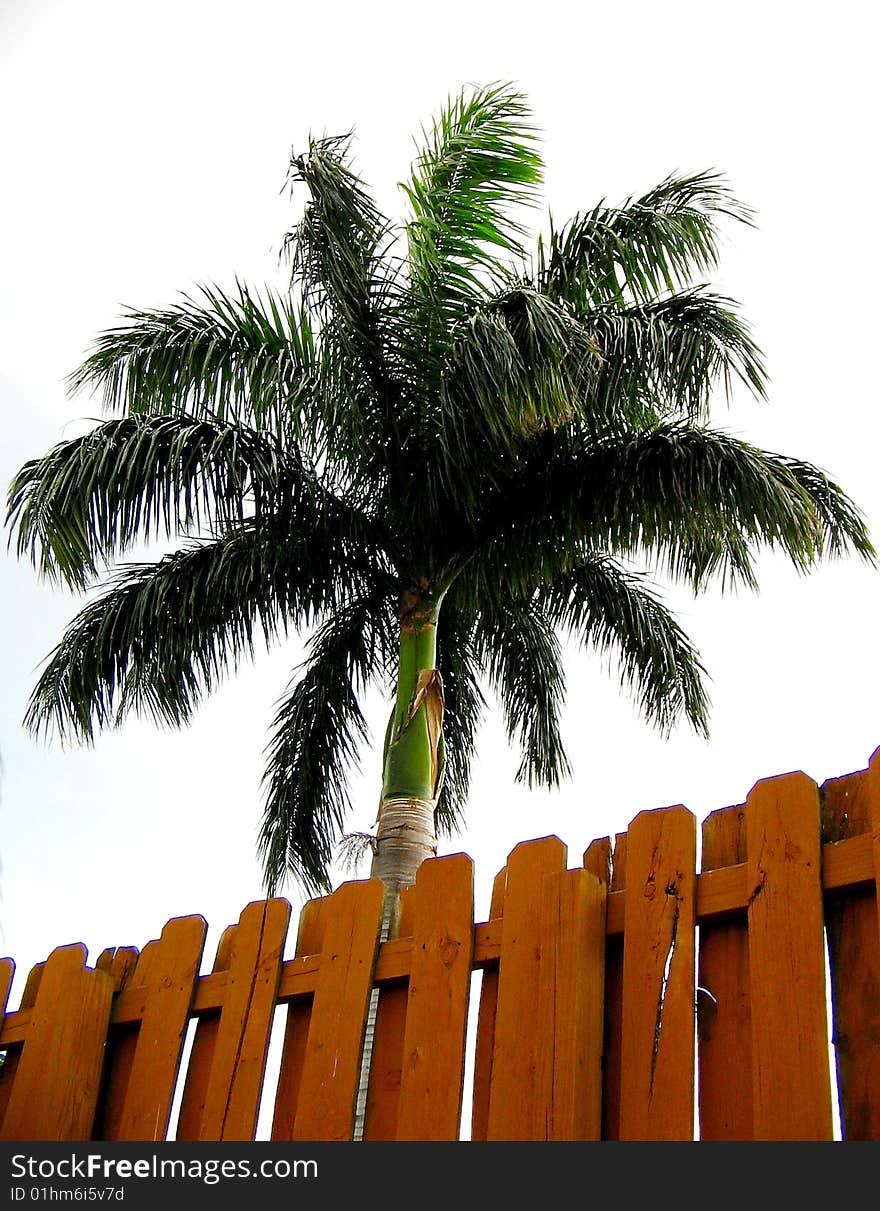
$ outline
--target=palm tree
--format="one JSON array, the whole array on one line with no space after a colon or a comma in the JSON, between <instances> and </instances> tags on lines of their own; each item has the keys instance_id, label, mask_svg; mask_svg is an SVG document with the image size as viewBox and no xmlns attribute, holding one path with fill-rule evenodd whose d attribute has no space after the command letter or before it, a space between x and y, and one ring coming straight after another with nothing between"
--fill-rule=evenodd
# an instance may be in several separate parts
<instances>
[{"instance_id":1,"label":"palm tree","mask_svg":"<svg viewBox=\"0 0 880 1211\"><path fill-rule=\"evenodd\" d=\"M404 189L410 216L401 224L383 217L351 163L351 136L314 138L290 163L290 185L308 194L302 216L284 241L291 268L290 290L206 287L163 310L133 310L100 337L70 381L71 391L101 389L108 420L23 466L10 488L8 521L41 574L77 589L102 588L73 619L36 683L25 721L35 732L54 724L63 739L84 741L136 710L177 726L188 720L204 695L262 639L310 631L308 654L279 704L268 749L260 849L270 893L291 873L310 891L322 890L349 808L345 773L367 735L359 698L370 682L394 686L372 869L393 892L407 883L464 810L485 684L497 693L509 736L522 747L521 780L552 786L570 771L558 726L564 686L561 634L617 655L622 680L649 721L667 731L681 718L705 733L708 710L699 655L647 577L660 571L698 591L715 582L755 585L755 554L774 547L801 570L848 550L874 558L863 520L842 490L811 464L756 448L707 425L711 391L739 379L759 398L767 392L762 357L734 304L697 282L717 265L719 224L752 219L715 172L674 176L617 208L602 201L525 246L543 169L527 104L513 86L494 84L452 97L424 138ZM183 536L185 544L153 563L118 563L138 541Z\"/></svg>"}]
</instances>

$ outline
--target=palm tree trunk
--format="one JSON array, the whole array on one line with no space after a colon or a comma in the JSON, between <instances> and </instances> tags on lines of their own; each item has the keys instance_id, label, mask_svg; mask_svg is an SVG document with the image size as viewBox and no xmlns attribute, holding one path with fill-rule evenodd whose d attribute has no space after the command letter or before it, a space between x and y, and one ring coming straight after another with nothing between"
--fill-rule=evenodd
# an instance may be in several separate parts
<instances>
[{"instance_id":1,"label":"palm tree trunk","mask_svg":"<svg viewBox=\"0 0 880 1211\"><path fill-rule=\"evenodd\" d=\"M442 680L436 665L436 628L439 599L435 598L425 580L405 594L401 617L399 666L396 699L386 742L382 791L371 875L382 878L386 887L386 903L390 902L392 922L401 889L412 884L423 860L436 854L435 805L441 777L443 698Z\"/></svg>"},{"instance_id":2,"label":"palm tree trunk","mask_svg":"<svg viewBox=\"0 0 880 1211\"><path fill-rule=\"evenodd\" d=\"M383 942L397 934L400 891L414 883L420 863L436 854L435 804L442 776L442 733L443 699L442 680L436 665L436 622L440 599L435 599L424 582L405 595L401 618L398 680L395 703L386 738L382 790L371 875L382 879L386 887L379 941ZM372 989L366 1024L355 1116L354 1140L363 1141L379 990Z\"/></svg>"}]
</instances>

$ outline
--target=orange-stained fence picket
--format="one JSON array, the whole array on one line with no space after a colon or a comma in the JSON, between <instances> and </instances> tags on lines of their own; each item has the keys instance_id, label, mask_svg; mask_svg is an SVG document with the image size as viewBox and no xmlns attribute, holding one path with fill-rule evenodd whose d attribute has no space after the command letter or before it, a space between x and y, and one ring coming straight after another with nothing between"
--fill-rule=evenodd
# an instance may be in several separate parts
<instances>
[{"instance_id":1,"label":"orange-stained fence picket","mask_svg":"<svg viewBox=\"0 0 880 1211\"><path fill-rule=\"evenodd\" d=\"M281 899L251 903L223 934L210 972L201 973L206 926L201 916L174 919L140 953L132 947L104 951L91 969L83 945L61 946L29 974L18 1009L0 1017L0 1138L11 1140L252 1140L261 1121L272 1140L351 1140L355 1129L364 1036L373 988L378 990L362 1135L372 1140L545 1140L832 1139L836 1098L843 1139L880 1139L880 923L876 880L880 855L880 748L865 770L818 785L800 772L759 781L743 804L714 812L703 823L699 873L696 818L682 806L640 813L624 835L592 842L576 870L555 836L519 844L494 882L489 921L474 924L472 862L463 853L426 862L403 900L397 937L378 944L383 892L377 880L352 881L303 907L292 957L285 958L291 905ZM266 1082L267 1058L278 1006L286 1014L276 1067ZM11 959L0 962L0 1007L5 1007L14 969ZM472 973L481 983L472 1003Z\"/></svg>"}]
</instances>

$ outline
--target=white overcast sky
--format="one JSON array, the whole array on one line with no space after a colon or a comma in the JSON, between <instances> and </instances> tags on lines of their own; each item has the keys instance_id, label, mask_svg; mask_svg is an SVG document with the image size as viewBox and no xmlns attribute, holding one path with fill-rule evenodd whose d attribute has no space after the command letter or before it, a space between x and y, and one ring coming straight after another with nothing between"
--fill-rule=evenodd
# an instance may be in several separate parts
<instances>
[{"instance_id":1,"label":"white overcast sky","mask_svg":"<svg viewBox=\"0 0 880 1211\"><path fill-rule=\"evenodd\" d=\"M277 248L295 213L282 189L291 146L302 148L309 133L356 131L357 165L386 209L399 213L414 133L462 83L512 79L527 93L544 136L547 205L559 220L601 198L619 201L676 171L721 170L757 214L757 229L730 229L716 286L739 300L767 357L772 381L769 404L717 400L715 422L762 446L818 462L853 495L880 539L876 354L878 261L875 44L864 2L615 3L341 3L0 0L0 272L0 469L4 490L16 468L98 414L94 400L66 398L62 380L124 305L162 305L199 282L281 282ZM26 970L57 944L85 941L92 962L106 945L145 945L171 916L201 912L209 923L208 963L221 930L262 890L255 853L262 754L274 705L298 656L295 642L229 678L188 730L171 734L135 720L84 751L31 741L20 725L37 669L77 606L5 552L2 556L0 750L2 754L0 951L17 959L16 1005ZM683 802L701 820L714 809L742 801L757 779L799 768L818 781L864 767L879 742L877 626L880 574L851 561L799 578L779 561L763 560L760 595L671 596L712 674L712 735L706 743L682 728L666 742L646 727L603 667L572 651L565 727L576 776L561 792L529 792L513 784L517 762L495 717L483 731L467 830L442 844L442 852L468 851L476 862L478 912L486 916L491 880L516 841L555 833L567 843L572 866L591 839L621 831L640 810ZM369 828L379 793L377 749L364 756L352 828ZM387 704L368 703L378 744ZM303 898L287 888L296 913Z\"/></svg>"}]
</instances>

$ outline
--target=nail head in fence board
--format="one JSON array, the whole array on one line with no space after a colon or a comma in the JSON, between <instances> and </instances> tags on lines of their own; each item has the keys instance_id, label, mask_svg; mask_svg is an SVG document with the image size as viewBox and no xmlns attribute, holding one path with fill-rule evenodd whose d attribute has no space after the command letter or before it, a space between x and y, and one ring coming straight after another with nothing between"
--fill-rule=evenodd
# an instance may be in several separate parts
<instances>
[{"instance_id":1,"label":"nail head in fence board","mask_svg":"<svg viewBox=\"0 0 880 1211\"><path fill-rule=\"evenodd\" d=\"M383 883L377 879L340 885L331 898L315 995L306 1056L300 1086L300 1102L293 1131L295 1140L347 1141L352 1135L365 1023L374 968L383 901Z\"/></svg>"},{"instance_id":2,"label":"nail head in fence board","mask_svg":"<svg viewBox=\"0 0 880 1211\"><path fill-rule=\"evenodd\" d=\"M467 1018L473 944L474 902L473 862L466 854L457 854L424 862L417 873L413 933L413 953L408 992L397 1132L397 1140L424 1141L457 1141L461 1116Z\"/></svg>"},{"instance_id":3,"label":"nail head in fence board","mask_svg":"<svg viewBox=\"0 0 880 1211\"><path fill-rule=\"evenodd\" d=\"M878 897L875 885L852 889L841 895L826 897L825 910L832 994L833 1034L837 1064L841 1129L844 1140L880 1140L880 934L878 930ZM868 769L824 782L822 789L824 839L831 843L866 834L873 837L872 850L880 833L880 749L872 757Z\"/></svg>"},{"instance_id":4,"label":"nail head in fence board","mask_svg":"<svg viewBox=\"0 0 880 1211\"><path fill-rule=\"evenodd\" d=\"M364 1120L364 1139L371 1141L392 1141L396 1135L403 1063L403 1048L407 1009L408 981L381 988L378 998L372 1045L369 1080ZM412 938L416 887L407 887L400 894L397 939Z\"/></svg>"},{"instance_id":5,"label":"nail head in fence board","mask_svg":"<svg viewBox=\"0 0 880 1211\"><path fill-rule=\"evenodd\" d=\"M207 926L203 917L195 916L171 919L163 929L159 940L151 942L145 947L129 980L130 988L143 988L145 1010L140 1025L126 1043L132 1048L129 1070L118 1111L107 1115L104 1138L131 1141L165 1140L188 1020L202 957Z\"/></svg>"},{"instance_id":6,"label":"nail head in fence board","mask_svg":"<svg viewBox=\"0 0 880 1211\"><path fill-rule=\"evenodd\" d=\"M759 781L750 793L745 807L751 896L748 910L752 1024L752 1047L755 1139L763 1140L824 1140L833 1138L825 997L824 939L820 854L818 788L805 774L799 772Z\"/></svg>"},{"instance_id":7,"label":"nail head in fence board","mask_svg":"<svg viewBox=\"0 0 880 1211\"><path fill-rule=\"evenodd\" d=\"M552 1023L536 1023L535 1002L539 982L542 944L540 902L544 876L565 870L566 848L557 837L549 837L517 845L508 859L500 961L494 1047L488 1121L488 1139L509 1141L534 1139L536 1107L538 1097L537 1070L540 1032L552 1027Z\"/></svg>"},{"instance_id":8,"label":"nail head in fence board","mask_svg":"<svg viewBox=\"0 0 880 1211\"><path fill-rule=\"evenodd\" d=\"M201 1137L200 1133L220 1022L220 1011L202 1016L198 1020L189 1057L175 1138L179 1141L198 1141ZM228 971L237 925L229 925L223 932L218 944L212 972L224 974Z\"/></svg>"},{"instance_id":9,"label":"nail head in fence board","mask_svg":"<svg viewBox=\"0 0 880 1211\"><path fill-rule=\"evenodd\" d=\"M605 912L607 885L587 870L572 870L545 876L540 904L542 945L536 1012L537 1021L550 1027L542 1034L538 1058L536 1112L532 1139L558 1141L599 1140L601 1136L602 1098L602 1053L604 1020Z\"/></svg>"},{"instance_id":10,"label":"nail head in fence board","mask_svg":"<svg viewBox=\"0 0 880 1211\"><path fill-rule=\"evenodd\" d=\"M221 1013L200 1131L200 1139L211 1141L250 1141L254 1138L281 967L291 908L287 900L281 898L251 903L243 910L232 943L225 998Z\"/></svg>"},{"instance_id":11,"label":"nail head in fence board","mask_svg":"<svg viewBox=\"0 0 880 1211\"><path fill-rule=\"evenodd\" d=\"M494 1044L498 983L498 965L482 970L477 1021L474 1066L471 1135L472 1141L483 1141L487 1139L489 1102ZM503 911L507 872L506 866L495 877L491 896L490 921L503 921Z\"/></svg>"},{"instance_id":12,"label":"nail head in fence board","mask_svg":"<svg viewBox=\"0 0 880 1211\"><path fill-rule=\"evenodd\" d=\"M300 1080L307 1042L312 1006L312 997L290 1001L288 1006L281 1060L277 1085L271 1137L272 1141L291 1141L298 1101ZM295 952L296 957L321 954L329 897L308 900L301 912Z\"/></svg>"},{"instance_id":13,"label":"nail head in fence board","mask_svg":"<svg viewBox=\"0 0 880 1211\"><path fill-rule=\"evenodd\" d=\"M0 1138L35 1141L85 1141L91 1136L100 1085L105 1040L109 1024L113 992L113 979L104 972L85 968L86 948L81 943L55 949L45 964L18 1070L0 1133Z\"/></svg>"},{"instance_id":14,"label":"nail head in fence board","mask_svg":"<svg viewBox=\"0 0 880 1211\"><path fill-rule=\"evenodd\" d=\"M681 806L639 813L627 832L621 1064L620 1134L621 1140L689 1140L693 1139L694 1099L696 823L692 813Z\"/></svg>"},{"instance_id":15,"label":"nail head in fence board","mask_svg":"<svg viewBox=\"0 0 880 1211\"><path fill-rule=\"evenodd\" d=\"M753 1117L749 954L747 921L744 913L740 918L700 926L698 985L708 992L697 992L700 1139L705 1140L749 1140L753 1138ZM740 805L713 812L702 824L702 872L746 863L745 807Z\"/></svg>"}]
</instances>

